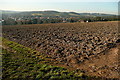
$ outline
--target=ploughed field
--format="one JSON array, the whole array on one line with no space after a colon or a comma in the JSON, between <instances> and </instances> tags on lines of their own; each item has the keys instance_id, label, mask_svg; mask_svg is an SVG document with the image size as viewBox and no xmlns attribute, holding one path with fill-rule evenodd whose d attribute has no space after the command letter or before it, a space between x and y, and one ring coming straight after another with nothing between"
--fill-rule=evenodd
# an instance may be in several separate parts
<instances>
[{"instance_id":1,"label":"ploughed field","mask_svg":"<svg viewBox=\"0 0 120 80\"><path fill-rule=\"evenodd\" d=\"M88 61L93 59L95 63L95 65L99 65L98 64L94 58L95 57L100 55L100 56L104 55L111 49L117 47L117 43L120 42L120 41L118 38L118 23L116 22L98 22L94 23L67 23L49 24L45 24L27 25L23 25L7 26L3 26L3 37L9 39L9 40L17 42L23 45L34 49L49 56L53 59L58 62L57 65L62 64L62 65L77 69L77 68L81 69L86 70L88 69L88 73L90 69L86 67L87 68L82 68L86 66L84 66L80 67L81 64L85 64L91 63ZM91 71L95 77L98 74L103 77L117 78L117 76L112 74L110 75L105 73L104 75L97 73L95 73L94 72L95 70L93 68L93 72ZM115 73L116 73L118 69L114 72ZM97 60L101 62L103 61L99 60ZM106 64L103 65L107 65L107 62ZM88 62L88 63L86 62L87 60ZM94 67L93 64L92 67ZM116 67L111 67L114 68Z\"/></svg>"}]
</instances>

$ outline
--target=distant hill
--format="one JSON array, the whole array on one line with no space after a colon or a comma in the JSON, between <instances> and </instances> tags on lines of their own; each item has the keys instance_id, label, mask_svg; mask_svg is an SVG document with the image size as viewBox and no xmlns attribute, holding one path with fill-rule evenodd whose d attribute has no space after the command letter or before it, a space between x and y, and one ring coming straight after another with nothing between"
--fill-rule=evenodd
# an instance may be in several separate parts
<instances>
[{"instance_id":1,"label":"distant hill","mask_svg":"<svg viewBox=\"0 0 120 80\"><path fill-rule=\"evenodd\" d=\"M3 15L16 16L20 16L18 17L23 16L36 16L49 17L54 17L58 16L65 17L93 17L102 16L100 17L105 16L117 16L112 14L108 14L94 13L83 13L69 12L65 12L51 11L22 11L24 12L16 11L11 11L1 10Z\"/></svg>"}]
</instances>

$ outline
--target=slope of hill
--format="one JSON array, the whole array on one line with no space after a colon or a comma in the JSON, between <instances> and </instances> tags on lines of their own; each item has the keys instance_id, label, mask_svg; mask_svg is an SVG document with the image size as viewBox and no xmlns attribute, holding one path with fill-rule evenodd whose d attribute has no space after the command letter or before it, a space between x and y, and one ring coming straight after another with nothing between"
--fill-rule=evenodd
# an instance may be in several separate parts
<instances>
[{"instance_id":1,"label":"slope of hill","mask_svg":"<svg viewBox=\"0 0 120 80\"><path fill-rule=\"evenodd\" d=\"M49 24L23 25L7 26L3 26L3 37L16 42L23 45L39 51L39 52L49 56L53 61L51 62L58 62L53 64L60 66L62 66L60 65L75 69L79 69L85 71L83 72L92 76L97 76L111 78L118 78L117 74L119 70L118 71L117 62L118 64L117 60L116 55L119 48L120 47L116 47L116 44L120 42L120 39L118 39L118 22L96 22L92 23L67 23Z\"/></svg>"},{"instance_id":2,"label":"slope of hill","mask_svg":"<svg viewBox=\"0 0 120 80\"><path fill-rule=\"evenodd\" d=\"M95 13L83 13L69 12L65 12L51 11L25 11L21 12L17 11L8 11L2 10L3 16L4 14L8 15L8 14L12 16L16 15L23 16L24 15L25 16L38 15L46 17L51 17L49 16L56 17L54 16L68 17L76 17L85 16L83 17L88 16L86 17L90 16L88 17L102 16L117 16L115 15L109 14Z\"/></svg>"}]
</instances>

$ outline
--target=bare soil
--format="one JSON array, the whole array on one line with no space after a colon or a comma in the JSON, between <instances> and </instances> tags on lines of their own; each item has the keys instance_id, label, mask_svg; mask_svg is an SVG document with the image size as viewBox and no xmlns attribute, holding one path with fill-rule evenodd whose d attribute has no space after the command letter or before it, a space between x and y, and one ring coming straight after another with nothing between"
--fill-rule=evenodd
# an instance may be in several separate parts
<instances>
[{"instance_id":1,"label":"bare soil","mask_svg":"<svg viewBox=\"0 0 120 80\"><path fill-rule=\"evenodd\" d=\"M118 37L119 36L118 29L118 22L97 22L93 23L65 23L53 24L27 25L7 26L3 26L3 37L8 39L19 43L23 45L34 49L44 54L49 56L53 61L57 61L58 62L52 65L57 65L65 67L72 69L79 69L88 75L110 78L120 78L118 73L119 71L119 66L118 55L120 47L119 45L120 41Z\"/></svg>"}]
</instances>

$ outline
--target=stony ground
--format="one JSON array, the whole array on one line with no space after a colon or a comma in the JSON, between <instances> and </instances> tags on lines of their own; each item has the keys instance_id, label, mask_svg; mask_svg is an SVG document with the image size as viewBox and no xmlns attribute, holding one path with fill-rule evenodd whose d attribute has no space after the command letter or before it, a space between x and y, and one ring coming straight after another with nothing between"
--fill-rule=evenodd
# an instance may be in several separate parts
<instances>
[{"instance_id":1,"label":"stony ground","mask_svg":"<svg viewBox=\"0 0 120 80\"><path fill-rule=\"evenodd\" d=\"M118 78L118 76L116 76L118 72L118 69L114 70L115 66L111 66L114 68L111 68L108 72L104 71L102 72L107 72L101 75L102 71L96 73L94 68L92 71L90 67L95 67L96 69L96 66L101 70L100 68L104 68L108 69L107 67L109 67L112 63L107 63L107 61L109 62L109 59L106 59L105 57L113 59L112 62L116 62L118 60L115 60L112 58L114 54L110 53L109 49L110 50L111 50L115 48L118 49L117 46L120 41L120 39L117 37L119 36L118 29L118 23L116 22L98 22L94 23L70 23L50 24L35 25L9 26L3 26L3 37L7 38L8 39L19 43L25 46L35 49L40 52L45 54L51 56L51 58L63 64L63 65L77 69L82 69L88 74L92 75L105 77L112 78ZM109 53L111 55L110 56L107 54L105 53ZM104 62L104 60L108 60L103 64ZM92 64L90 64L90 61L92 61ZM110 70L111 74L109 74L108 74ZM81 66L84 64L85 64L85 66ZM115 70L115 74L112 74L114 72ZM95 70L98 71L98 69ZM97 62L95 61L98 60ZM93 66L88 66L91 65Z\"/></svg>"}]
</instances>

